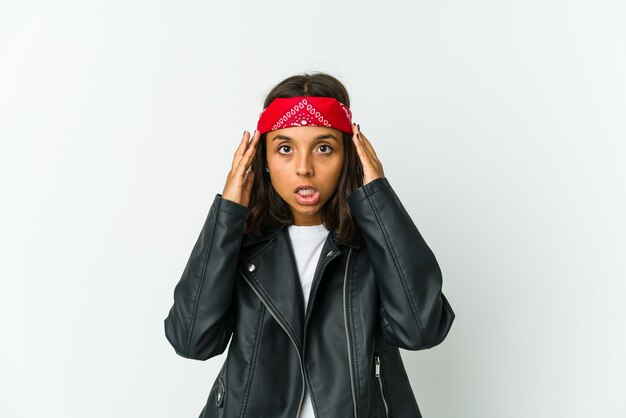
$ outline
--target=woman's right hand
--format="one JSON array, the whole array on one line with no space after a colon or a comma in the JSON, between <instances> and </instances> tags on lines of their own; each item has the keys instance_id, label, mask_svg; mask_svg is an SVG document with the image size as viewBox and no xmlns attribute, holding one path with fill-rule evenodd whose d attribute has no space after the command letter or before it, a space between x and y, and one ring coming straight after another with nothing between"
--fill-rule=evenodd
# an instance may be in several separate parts
<instances>
[{"instance_id":1,"label":"woman's right hand","mask_svg":"<svg viewBox=\"0 0 626 418\"><path fill-rule=\"evenodd\" d=\"M251 169L248 171L257 148L258 142L261 135L256 129L253 136L248 144L250 136L249 131L244 131L243 137L241 142L235 153L230 171L229 171L224 189L222 193L222 198L229 200L247 207L249 203L251 190L255 173Z\"/></svg>"}]
</instances>

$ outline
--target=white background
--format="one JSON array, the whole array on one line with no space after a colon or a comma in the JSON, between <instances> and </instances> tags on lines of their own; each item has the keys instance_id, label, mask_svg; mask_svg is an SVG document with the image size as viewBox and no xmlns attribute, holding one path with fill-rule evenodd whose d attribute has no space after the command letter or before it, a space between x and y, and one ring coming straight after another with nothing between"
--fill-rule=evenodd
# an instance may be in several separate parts
<instances>
[{"instance_id":1,"label":"white background","mask_svg":"<svg viewBox=\"0 0 626 418\"><path fill-rule=\"evenodd\" d=\"M0 197L0 417L197 417L226 353L202 363L177 356L164 336L163 321L173 300L172 295L215 194L222 191L233 153L245 129L253 132L266 92L284 77L307 71L326 71L342 80L351 94L353 115L376 149L389 180L438 259L444 275L444 292L458 316L445 342L431 350L402 352L424 418L626 417L625 257L626 99L626 6L623 1L478 0L437 2L295 2L126 1L0 1Z\"/></svg>"}]
</instances>

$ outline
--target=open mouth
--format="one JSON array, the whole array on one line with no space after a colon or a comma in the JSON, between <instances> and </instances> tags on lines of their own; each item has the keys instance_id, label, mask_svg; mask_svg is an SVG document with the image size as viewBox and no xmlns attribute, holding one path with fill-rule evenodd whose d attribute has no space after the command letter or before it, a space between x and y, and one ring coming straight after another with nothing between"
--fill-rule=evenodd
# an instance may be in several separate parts
<instances>
[{"instance_id":1,"label":"open mouth","mask_svg":"<svg viewBox=\"0 0 626 418\"><path fill-rule=\"evenodd\" d=\"M311 188L304 186L299 186L294 194L296 199L300 204L307 205L312 205L316 204L319 200L319 191L311 187Z\"/></svg>"}]
</instances>

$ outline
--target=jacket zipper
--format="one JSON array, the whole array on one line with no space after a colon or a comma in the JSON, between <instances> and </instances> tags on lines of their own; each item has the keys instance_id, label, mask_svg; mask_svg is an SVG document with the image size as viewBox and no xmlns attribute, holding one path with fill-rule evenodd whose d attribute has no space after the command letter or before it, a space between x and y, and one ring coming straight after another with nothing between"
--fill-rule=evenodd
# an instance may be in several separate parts
<instances>
[{"instance_id":1,"label":"jacket zipper","mask_svg":"<svg viewBox=\"0 0 626 418\"><path fill-rule=\"evenodd\" d=\"M306 343L307 327L307 322L308 318L305 314L305 319L304 332L302 348L303 353L302 357L305 358ZM332 251L327 254L326 259L321 267L318 272L318 276L322 272L323 272L327 265L332 259L328 259L331 255L341 253ZM311 312L314 301L314 299L311 299L307 309L308 312ZM313 279L314 284L317 276L316 274ZM311 399L312 404L314 403L312 397ZM314 404L314 410L317 410ZM299 418L299 412L298 415L296 418Z\"/></svg>"},{"instance_id":2,"label":"jacket zipper","mask_svg":"<svg viewBox=\"0 0 626 418\"><path fill-rule=\"evenodd\" d=\"M352 249L350 248L347 258L344 276L343 289L343 300L344 316L344 320L346 335L348 349L348 353L350 376L350 381L352 394L354 414L354 417L357 418L357 410L355 390L353 381L352 360L351 347L348 329L347 317L346 298L346 282L350 257Z\"/></svg>"},{"instance_id":3,"label":"jacket zipper","mask_svg":"<svg viewBox=\"0 0 626 418\"><path fill-rule=\"evenodd\" d=\"M380 358L377 354L375 357L376 370L375 375L378 381L380 390L381 398L382 398L385 409L385 416L388 417L388 407L383 390L382 380L381 375L381 365Z\"/></svg>"},{"instance_id":4,"label":"jacket zipper","mask_svg":"<svg viewBox=\"0 0 626 418\"><path fill-rule=\"evenodd\" d=\"M303 403L305 391L305 381L302 360L300 353L297 346L295 342L286 328L269 306L266 301L262 296L250 282L240 270L240 274L256 294L261 300L266 307L266 308L283 329L290 339L296 349L299 359L302 381L303 388L301 394L298 408L296 418L299 418L301 410Z\"/></svg>"}]
</instances>

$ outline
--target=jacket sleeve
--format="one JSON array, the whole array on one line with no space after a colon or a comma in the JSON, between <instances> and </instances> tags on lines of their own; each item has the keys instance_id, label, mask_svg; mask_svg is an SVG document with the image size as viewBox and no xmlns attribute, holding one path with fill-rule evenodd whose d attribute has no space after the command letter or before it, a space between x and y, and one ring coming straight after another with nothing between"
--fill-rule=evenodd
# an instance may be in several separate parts
<instances>
[{"instance_id":1,"label":"jacket sleeve","mask_svg":"<svg viewBox=\"0 0 626 418\"><path fill-rule=\"evenodd\" d=\"M408 350L419 350L435 346L443 341L452 325L455 315L442 291L442 274L435 257L392 188L386 177L380 177L354 190L348 198L352 213L361 230L380 292L383 334L387 343Z\"/></svg>"},{"instance_id":2,"label":"jacket sleeve","mask_svg":"<svg viewBox=\"0 0 626 418\"><path fill-rule=\"evenodd\" d=\"M175 287L173 296L174 302L164 323L166 337L177 353L182 357L200 360L205 360L222 353L225 349L232 334L234 323L231 308L239 251L243 238L243 226L249 211L247 207L223 198L218 193L214 199L204 224L179 281Z\"/></svg>"}]
</instances>

